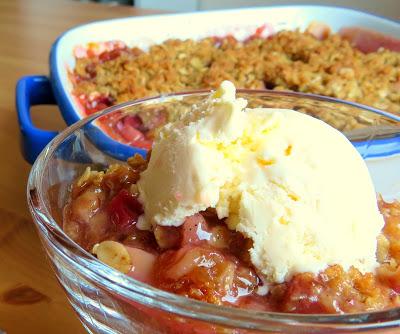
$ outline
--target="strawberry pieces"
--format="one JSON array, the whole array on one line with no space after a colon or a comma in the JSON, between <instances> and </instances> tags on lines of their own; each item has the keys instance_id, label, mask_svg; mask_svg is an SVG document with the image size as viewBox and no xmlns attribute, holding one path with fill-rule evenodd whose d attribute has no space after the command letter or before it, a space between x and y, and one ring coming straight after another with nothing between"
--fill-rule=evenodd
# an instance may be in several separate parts
<instances>
[{"instance_id":1,"label":"strawberry pieces","mask_svg":"<svg viewBox=\"0 0 400 334\"><path fill-rule=\"evenodd\" d=\"M129 193L126 189L122 189L110 202L107 208L110 220L117 230L126 230L137 222L138 218L143 211L142 205L138 201L137 197Z\"/></svg>"}]
</instances>

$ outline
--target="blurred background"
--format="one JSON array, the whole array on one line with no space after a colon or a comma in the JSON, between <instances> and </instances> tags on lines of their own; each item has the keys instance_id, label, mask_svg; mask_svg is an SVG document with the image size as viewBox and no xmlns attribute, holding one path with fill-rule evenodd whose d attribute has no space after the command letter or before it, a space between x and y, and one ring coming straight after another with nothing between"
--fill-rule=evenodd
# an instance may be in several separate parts
<instances>
[{"instance_id":1,"label":"blurred background","mask_svg":"<svg viewBox=\"0 0 400 334\"><path fill-rule=\"evenodd\" d=\"M139 8L159 9L175 12L195 11L219 9L258 6L294 4L316 4L333 5L357 8L393 18L400 19L400 0L306 0L308 1L300 0L93 0L97 2L132 5Z\"/></svg>"}]
</instances>

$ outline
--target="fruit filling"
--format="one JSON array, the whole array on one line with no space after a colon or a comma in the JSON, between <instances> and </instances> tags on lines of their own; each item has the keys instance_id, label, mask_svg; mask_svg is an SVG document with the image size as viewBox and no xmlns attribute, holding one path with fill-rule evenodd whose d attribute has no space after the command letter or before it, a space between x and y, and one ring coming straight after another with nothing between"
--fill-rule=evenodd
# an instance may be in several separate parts
<instances>
[{"instance_id":1,"label":"fruit filling","mask_svg":"<svg viewBox=\"0 0 400 334\"><path fill-rule=\"evenodd\" d=\"M127 165L111 165L104 173L88 170L72 184L70 199L64 210L63 230L75 241L98 257L100 261L134 278L161 289L194 299L218 305L227 305L257 310L298 313L342 313L378 310L400 305L400 269L398 265L400 261L400 202L387 203L379 198L380 209L385 219L385 226L379 238L377 255L379 266L375 273L362 273L354 267L347 271L337 265L331 266L318 274L304 273L296 274L287 282L276 284L266 283L251 262L248 254L253 242L238 232L228 229L224 221L219 219L214 209L208 209L186 218L182 226L157 226L152 230L141 230L136 225L144 209L138 200L137 179L148 163L140 157L129 158Z\"/></svg>"}]
</instances>

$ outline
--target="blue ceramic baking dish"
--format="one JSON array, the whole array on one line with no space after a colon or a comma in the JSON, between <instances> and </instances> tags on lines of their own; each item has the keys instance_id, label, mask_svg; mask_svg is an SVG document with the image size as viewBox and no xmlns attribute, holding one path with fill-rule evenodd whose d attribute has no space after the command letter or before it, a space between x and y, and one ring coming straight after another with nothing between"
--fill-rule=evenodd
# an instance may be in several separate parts
<instances>
[{"instance_id":1,"label":"blue ceramic baking dish","mask_svg":"<svg viewBox=\"0 0 400 334\"><path fill-rule=\"evenodd\" d=\"M23 155L28 162L32 163L50 140L56 136L57 132L37 128L32 124L30 116L30 107L34 105L57 103L66 123L70 125L85 117L81 106L71 93L72 87L68 72L74 68L75 62L73 51L77 46L84 46L89 42L99 42L113 40L120 40L131 46L136 45L145 49L153 44L161 42L169 38L194 39L210 36L223 36L230 33L243 40L261 26L267 24L275 31L286 29L304 29L312 22L317 21L325 23L335 31L346 26L366 27L398 38L400 30L400 23L381 17L347 8L319 6L281 6L180 14L175 14L115 19L90 23L73 28L61 35L52 46L50 57L50 78L39 75L23 77L19 80L16 90L16 106L21 133ZM102 149L120 160L134 153L146 154L144 150L117 143L107 136L100 128L94 126L91 140L95 143L97 137L103 145ZM397 138L382 139L374 153L375 157L398 154Z\"/></svg>"}]
</instances>

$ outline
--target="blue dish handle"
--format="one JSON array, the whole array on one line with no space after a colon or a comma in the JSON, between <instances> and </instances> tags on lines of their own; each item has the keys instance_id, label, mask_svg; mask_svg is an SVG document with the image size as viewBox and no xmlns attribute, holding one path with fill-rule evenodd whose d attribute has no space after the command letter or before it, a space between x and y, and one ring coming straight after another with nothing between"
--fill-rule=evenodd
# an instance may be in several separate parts
<instances>
[{"instance_id":1,"label":"blue dish handle","mask_svg":"<svg viewBox=\"0 0 400 334\"><path fill-rule=\"evenodd\" d=\"M58 133L57 131L52 131L40 129L33 125L30 114L30 108L35 105L52 104L56 104L49 79L46 76L36 75L22 77L17 83L16 88L16 108L21 136L21 145L22 153L26 161L32 164L43 149Z\"/></svg>"}]
</instances>

